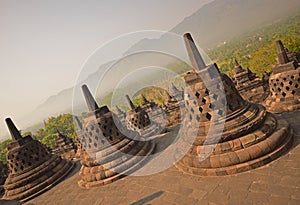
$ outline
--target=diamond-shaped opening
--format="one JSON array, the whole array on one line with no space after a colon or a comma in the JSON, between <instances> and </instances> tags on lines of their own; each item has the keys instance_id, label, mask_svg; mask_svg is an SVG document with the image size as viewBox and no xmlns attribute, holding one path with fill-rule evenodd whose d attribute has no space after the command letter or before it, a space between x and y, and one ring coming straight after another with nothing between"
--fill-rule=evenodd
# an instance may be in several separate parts
<instances>
[{"instance_id":1,"label":"diamond-shaped opening","mask_svg":"<svg viewBox=\"0 0 300 205\"><path fill-rule=\"evenodd\" d=\"M292 75L291 78L292 79L296 78Z\"/></svg>"},{"instance_id":2,"label":"diamond-shaped opening","mask_svg":"<svg viewBox=\"0 0 300 205\"><path fill-rule=\"evenodd\" d=\"M192 120L192 115L189 115L189 119Z\"/></svg>"},{"instance_id":3,"label":"diamond-shaped opening","mask_svg":"<svg viewBox=\"0 0 300 205\"><path fill-rule=\"evenodd\" d=\"M222 109L218 110L218 115L222 116L223 115L223 111L221 110Z\"/></svg>"},{"instance_id":4,"label":"diamond-shaped opening","mask_svg":"<svg viewBox=\"0 0 300 205\"><path fill-rule=\"evenodd\" d=\"M280 79L276 79L277 83L279 80Z\"/></svg>"},{"instance_id":5,"label":"diamond-shaped opening","mask_svg":"<svg viewBox=\"0 0 300 205\"><path fill-rule=\"evenodd\" d=\"M281 82L280 85L283 86L284 86L283 82Z\"/></svg>"},{"instance_id":6,"label":"diamond-shaped opening","mask_svg":"<svg viewBox=\"0 0 300 205\"><path fill-rule=\"evenodd\" d=\"M196 119L199 123L200 119L199 114L198 116L197 114Z\"/></svg>"},{"instance_id":7,"label":"diamond-shaped opening","mask_svg":"<svg viewBox=\"0 0 300 205\"><path fill-rule=\"evenodd\" d=\"M207 119L210 120L211 120L211 116L212 118L211 114L207 113L206 116Z\"/></svg>"},{"instance_id":8,"label":"diamond-shaped opening","mask_svg":"<svg viewBox=\"0 0 300 205\"><path fill-rule=\"evenodd\" d=\"M283 80L286 81L286 77L284 77Z\"/></svg>"},{"instance_id":9,"label":"diamond-shaped opening","mask_svg":"<svg viewBox=\"0 0 300 205\"><path fill-rule=\"evenodd\" d=\"M214 109L215 107L215 105L211 103L209 104L209 108Z\"/></svg>"},{"instance_id":10,"label":"diamond-shaped opening","mask_svg":"<svg viewBox=\"0 0 300 205\"><path fill-rule=\"evenodd\" d=\"M286 90L289 91L290 87L289 89L289 86L286 86Z\"/></svg>"},{"instance_id":11,"label":"diamond-shaped opening","mask_svg":"<svg viewBox=\"0 0 300 205\"><path fill-rule=\"evenodd\" d=\"M298 78L298 82L300 82L300 78Z\"/></svg>"},{"instance_id":12,"label":"diamond-shaped opening","mask_svg":"<svg viewBox=\"0 0 300 205\"><path fill-rule=\"evenodd\" d=\"M217 100L218 96L217 94L213 94L212 98L215 100Z\"/></svg>"},{"instance_id":13,"label":"diamond-shaped opening","mask_svg":"<svg viewBox=\"0 0 300 205\"><path fill-rule=\"evenodd\" d=\"M205 92L208 96L209 94L209 90L210 89L206 88Z\"/></svg>"},{"instance_id":14,"label":"diamond-shaped opening","mask_svg":"<svg viewBox=\"0 0 300 205\"><path fill-rule=\"evenodd\" d=\"M292 93L293 96L295 94L295 90L294 90L290 93Z\"/></svg>"},{"instance_id":15,"label":"diamond-shaped opening","mask_svg":"<svg viewBox=\"0 0 300 205\"><path fill-rule=\"evenodd\" d=\"M203 112L203 108L201 107L199 107L200 114L201 113Z\"/></svg>"},{"instance_id":16,"label":"diamond-shaped opening","mask_svg":"<svg viewBox=\"0 0 300 205\"><path fill-rule=\"evenodd\" d=\"M202 100L202 103L206 104L204 103L206 103L206 99L204 97Z\"/></svg>"},{"instance_id":17,"label":"diamond-shaped opening","mask_svg":"<svg viewBox=\"0 0 300 205\"><path fill-rule=\"evenodd\" d=\"M274 83L274 85L273 83L274 87L278 84Z\"/></svg>"},{"instance_id":18,"label":"diamond-shaped opening","mask_svg":"<svg viewBox=\"0 0 300 205\"><path fill-rule=\"evenodd\" d=\"M298 88L298 84L294 84L296 85L293 87Z\"/></svg>"},{"instance_id":19,"label":"diamond-shaped opening","mask_svg":"<svg viewBox=\"0 0 300 205\"><path fill-rule=\"evenodd\" d=\"M286 94L285 92L284 92L282 92L282 96L284 96L285 98Z\"/></svg>"},{"instance_id":20,"label":"diamond-shaped opening","mask_svg":"<svg viewBox=\"0 0 300 205\"><path fill-rule=\"evenodd\" d=\"M194 109L192 108L191 107L191 112L194 113Z\"/></svg>"},{"instance_id":21,"label":"diamond-shaped opening","mask_svg":"<svg viewBox=\"0 0 300 205\"><path fill-rule=\"evenodd\" d=\"M281 91L281 88L279 88L276 90Z\"/></svg>"},{"instance_id":22,"label":"diamond-shaped opening","mask_svg":"<svg viewBox=\"0 0 300 205\"><path fill-rule=\"evenodd\" d=\"M195 95L198 99L200 97L200 93L196 92Z\"/></svg>"},{"instance_id":23,"label":"diamond-shaped opening","mask_svg":"<svg viewBox=\"0 0 300 205\"><path fill-rule=\"evenodd\" d=\"M294 83L291 81L289 81L289 85L292 85Z\"/></svg>"}]
</instances>

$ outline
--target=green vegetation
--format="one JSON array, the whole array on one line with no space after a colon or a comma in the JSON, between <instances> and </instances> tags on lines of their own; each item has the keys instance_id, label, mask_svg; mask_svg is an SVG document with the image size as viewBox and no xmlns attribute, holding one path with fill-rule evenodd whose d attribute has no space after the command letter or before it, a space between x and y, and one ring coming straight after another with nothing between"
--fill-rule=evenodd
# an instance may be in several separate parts
<instances>
[{"instance_id":1,"label":"green vegetation","mask_svg":"<svg viewBox=\"0 0 300 205\"><path fill-rule=\"evenodd\" d=\"M300 52L300 13L298 15L284 19L278 21L270 25L261 28L256 30L232 39L226 42L225 44L213 49L207 50L208 54L213 61L217 63L221 70L226 73L230 74L234 64L235 57L244 68L250 67L249 68L260 76L262 75L263 71L271 72L272 68L272 65L276 63L276 51L275 42L280 39L283 43L290 51L295 52Z\"/></svg>"},{"instance_id":2,"label":"green vegetation","mask_svg":"<svg viewBox=\"0 0 300 205\"><path fill-rule=\"evenodd\" d=\"M24 136L31 135L34 139L38 140L42 143L49 147L53 148L55 144L57 137L57 131L73 139L74 140L76 136L76 133L73 122L73 116L70 114L62 114L56 117L50 117L44 124L44 128L42 128L38 130L33 134L30 132L26 132L21 135ZM9 139L0 143L0 161L6 162L7 145L13 141Z\"/></svg>"},{"instance_id":3,"label":"green vegetation","mask_svg":"<svg viewBox=\"0 0 300 205\"><path fill-rule=\"evenodd\" d=\"M300 52L300 13L298 15L277 21L272 24L263 27L234 38L228 40L226 43L214 48L206 50L207 54L213 61L217 63L220 69L227 74L231 74L233 66L234 59L237 59L241 65L245 68L249 67L254 72L261 76L264 71L270 72L272 69L272 65L276 63L276 50L275 41L281 39L284 45L292 52ZM73 118L71 114L63 114L56 117L50 117L44 124L44 128L36 131L33 135L29 132L25 132L22 136L30 135L35 139L40 141L46 145L53 148L55 143L57 130L63 134L75 140L76 135L73 122ZM141 91L141 94L145 95L148 100L153 101L159 105L163 105L168 98L167 92L157 87L152 87L150 88L146 88ZM184 62L178 62L168 65L169 69L175 72L180 73L187 71L188 67ZM6 163L5 155L7 151L7 145L12 141L9 139L0 143L0 160ZM110 105L112 94L111 92L102 99L102 104ZM133 103L138 106L143 103L140 95L133 98ZM170 85L170 80L174 80L173 78L159 82L163 85ZM124 102L120 107L121 109L128 110L127 104ZM175 84L178 88L183 87L175 78Z\"/></svg>"}]
</instances>

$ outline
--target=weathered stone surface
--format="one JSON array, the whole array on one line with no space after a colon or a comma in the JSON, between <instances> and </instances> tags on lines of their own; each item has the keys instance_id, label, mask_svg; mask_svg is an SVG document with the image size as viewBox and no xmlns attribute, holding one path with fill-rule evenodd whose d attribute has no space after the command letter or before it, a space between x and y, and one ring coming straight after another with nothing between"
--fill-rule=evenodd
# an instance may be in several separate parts
<instances>
[{"instance_id":1,"label":"weathered stone surface","mask_svg":"<svg viewBox=\"0 0 300 205\"><path fill-rule=\"evenodd\" d=\"M235 66L233 69L233 74L232 79L236 87L240 94L244 99L249 101L255 103L263 102L268 96L269 94L269 90L268 81L260 78L248 68L247 70L244 70L240 64L235 59Z\"/></svg>"},{"instance_id":2,"label":"weathered stone surface","mask_svg":"<svg viewBox=\"0 0 300 205\"><path fill-rule=\"evenodd\" d=\"M55 144L55 148L52 151L52 153L62 157L62 158L67 159L71 159L75 158L77 148L75 144L72 139L62 134L58 131L57 135L57 139Z\"/></svg>"},{"instance_id":3,"label":"weathered stone surface","mask_svg":"<svg viewBox=\"0 0 300 205\"><path fill-rule=\"evenodd\" d=\"M130 108L130 109L126 114L126 120L127 128L131 130L137 131L141 136L146 138L153 137L158 134L162 133L164 131L164 127L160 126L156 121L152 121L149 116L146 110L148 110L148 106L146 107L135 107L130 99L128 95L126 95L126 99ZM163 112L160 113L163 114Z\"/></svg>"},{"instance_id":4,"label":"weathered stone surface","mask_svg":"<svg viewBox=\"0 0 300 205\"><path fill-rule=\"evenodd\" d=\"M125 175L139 168L145 161L146 157L152 153L154 149L154 145L152 142L138 141L141 137L137 132L129 130L120 122L115 114L109 111L107 106L98 107L97 103L93 98L86 85L84 85L83 90L85 98L88 104L92 104L94 106L88 106L90 112L85 115L81 142L84 150L81 159L82 166L79 174L80 178L78 185L83 188L88 188L105 185L113 182L121 178Z\"/></svg>"},{"instance_id":5,"label":"weathered stone surface","mask_svg":"<svg viewBox=\"0 0 300 205\"><path fill-rule=\"evenodd\" d=\"M284 113L280 117L290 122L295 132L295 139L293 149L288 152L283 156L265 166L245 172L221 177L213 177L193 176L178 171L174 166L162 172L147 176L129 176L109 185L95 189L84 190L74 185L80 176L74 175L42 195L28 202L28 204L45 204L49 205L64 204L116 204L120 205L137 204L173 204L177 205L194 204L220 204L237 205L244 204L248 205L257 204L263 204L267 205L276 203L285 204L293 204L298 205L300 198L300 190L299 186L300 180L300 163L299 158L294 157L300 154L300 128L299 124L300 120L300 111Z\"/></svg>"},{"instance_id":6,"label":"weathered stone surface","mask_svg":"<svg viewBox=\"0 0 300 205\"><path fill-rule=\"evenodd\" d=\"M35 197L45 191L51 188L65 177L73 168L73 163L62 159L59 156L53 155L47 151L41 143L31 138L31 136L22 137L10 119L7 117L6 122L12 136L13 142L8 145L7 160L9 167L9 174L4 185L5 193L3 198L9 200L27 201L28 200Z\"/></svg>"},{"instance_id":7,"label":"weathered stone surface","mask_svg":"<svg viewBox=\"0 0 300 205\"><path fill-rule=\"evenodd\" d=\"M274 65L273 72L269 79L269 84L271 95L264 101L268 111L273 112L282 112L287 111L296 110L300 109L300 69L297 54L288 56L284 47L281 41L276 42L278 57L278 64Z\"/></svg>"},{"instance_id":8,"label":"weathered stone surface","mask_svg":"<svg viewBox=\"0 0 300 205\"><path fill-rule=\"evenodd\" d=\"M171 96L169 93L169 97L167 103L165 103L165 109L168 122L167 126L171 126L176 125L182 122L184 115L184 109L183 92L176 88L174 84L172 82L171 92Z\"/></svg>"},{"instance_id":9,"label":"weathered stone surface","mask_svg":"<svg viewBox=\"0 0 300 205\"><path fill-rule=\"evenodd\" d=\"M185 90L185 101L186 115L180 135L185 141L193 140L193 144L189 152L175 165L178 169L184 172L195 175L203 175L216 176L232 174L249 170L263 165L277 158L291 146L292 142L292 137L291 130L288 123L283 120L278 120L271 114L266 112L265 108L261 105L249 103L243 99L228 76L224 74L220 73L216 65L212 65L201 68L199 65L205 65L205 62L196 62L200 55L190 34L184 34L189 56L194 70L187 72L184 77L188 86ZM236 72L238 74L243 72L241 67L237 65ZM210 134L210 127L213 126L214 134ZM222 96L222 90L224 90L224 94ZM195 49L190 52L189 49ZM191 139L194 135L195 139Z\"/></svg>"}]
</instances>

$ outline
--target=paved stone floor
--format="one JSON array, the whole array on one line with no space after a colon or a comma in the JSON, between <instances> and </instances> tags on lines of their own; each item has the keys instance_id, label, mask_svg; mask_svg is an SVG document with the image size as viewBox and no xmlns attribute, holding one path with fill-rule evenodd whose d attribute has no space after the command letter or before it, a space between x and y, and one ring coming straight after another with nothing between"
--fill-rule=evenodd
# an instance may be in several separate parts
<instances>
[{"instance_id":1,"label":"paved stone floor","mask_svg":"<svg viewBox=\"0 0 300 205\"><path fill-rule=\"evenodd\" d=\"M144 177L135 177L131 176L127 177L108 185L88 190L80 189L77 185L79 164L77 164L77 169L71 174L74 174L47 192L32 200L26 203L31 205L50 204L56 205L65 204L74 204L95 205L99 204L110 205L117 204L150 205L185 204L183 205L198 204L271 204L273 205L280 204L300 205L300 111L297 112L280 114L279 116L287 119L294 128L295 140L293 148L283 156L269 164L263 167L243 173L235 175L219 177L200 177L187 175L180 172L174 167L160 173Z\"/></svg>"}]
</instances>

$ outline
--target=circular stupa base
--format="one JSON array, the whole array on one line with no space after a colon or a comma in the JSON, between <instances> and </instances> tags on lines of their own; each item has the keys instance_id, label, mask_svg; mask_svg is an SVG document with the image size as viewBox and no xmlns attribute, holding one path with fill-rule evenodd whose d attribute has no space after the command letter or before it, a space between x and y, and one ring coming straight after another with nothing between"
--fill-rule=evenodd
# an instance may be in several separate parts
<instances>
[{"instance_id":1,"label":"circular stupa base","mask_svg":"<svg viewBox=\"0 0 300 205\"><path fill-rule=\"evenodd\" d=\"M277 120L272 114L267 114L266 118L262 126L256 130L238 138L217 144L210 155L205 160L200 160L200 155L201 151L206 149L205 145L193 146L191 150L175 165L180 171L193 175L208 176L220 176L234 174L250 170L264 165L276 159L288 150L293 145L293 135L288 123L282 119Z\"/></svg>"}]
</instances>

